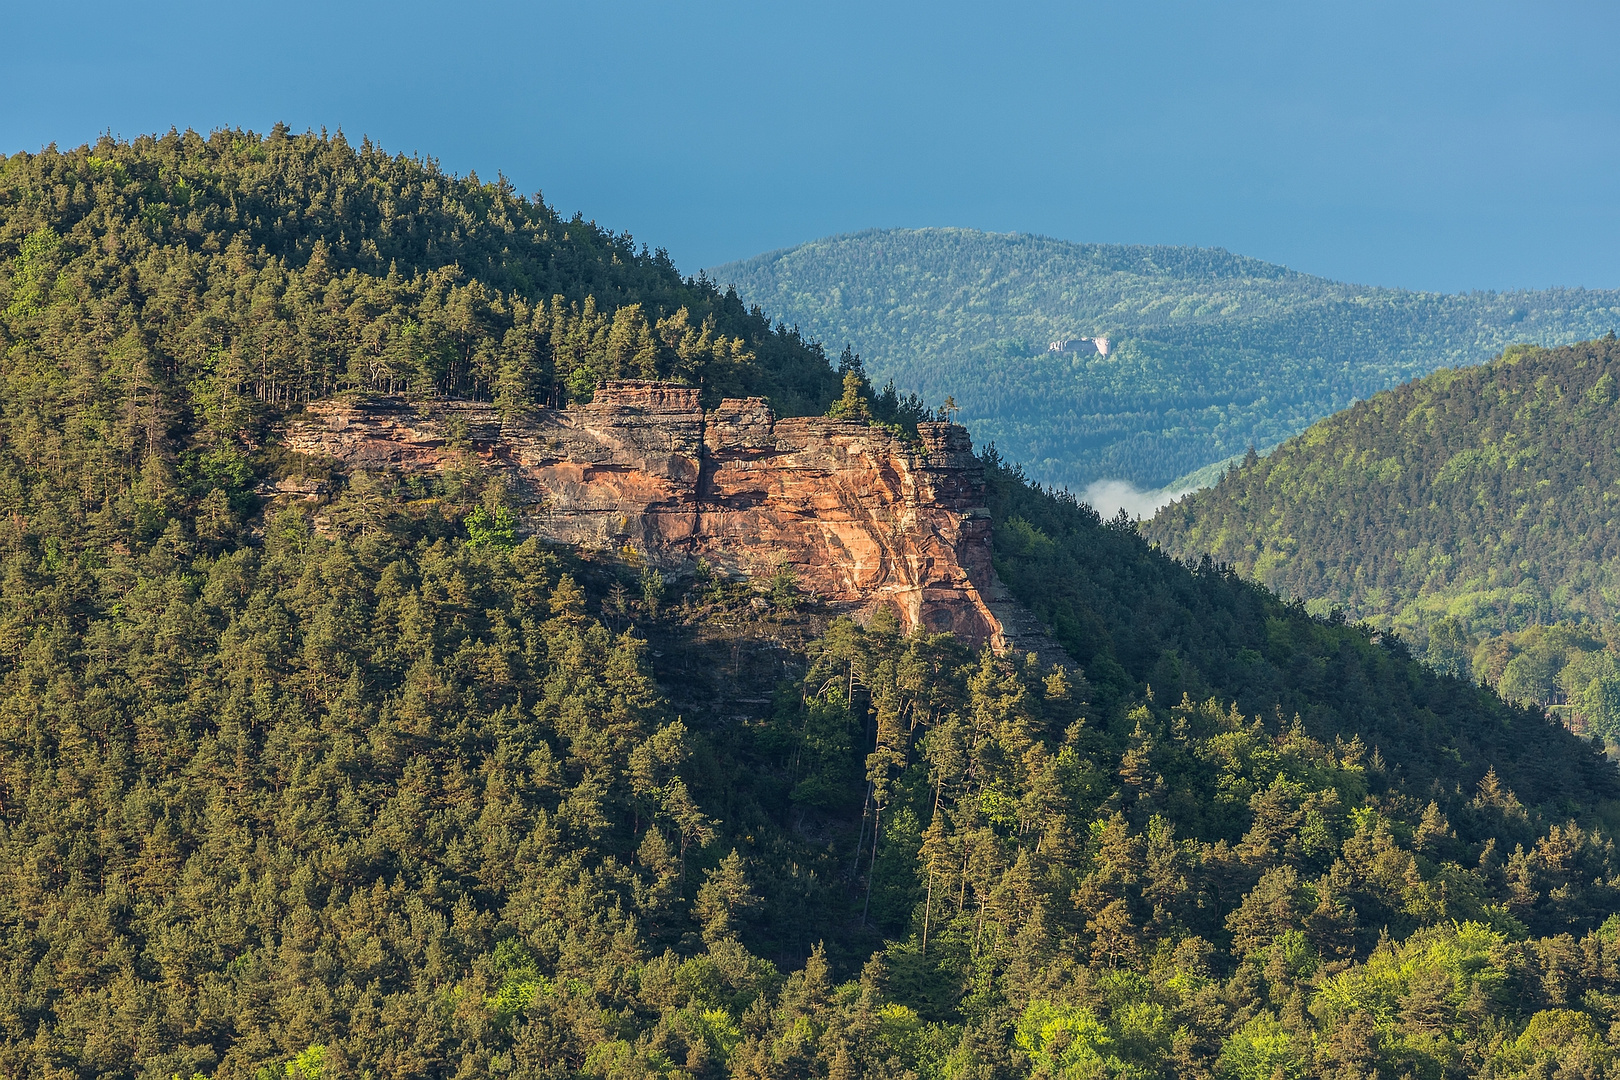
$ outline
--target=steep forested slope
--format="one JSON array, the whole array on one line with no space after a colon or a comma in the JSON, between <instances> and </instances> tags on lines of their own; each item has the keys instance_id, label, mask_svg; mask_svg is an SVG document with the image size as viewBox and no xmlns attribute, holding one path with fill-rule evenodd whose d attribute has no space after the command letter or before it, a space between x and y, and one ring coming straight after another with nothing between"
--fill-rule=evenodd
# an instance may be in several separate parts
<instances>
[{"instance_id":1,"label":"steep forested slope","mask_svg":"<svg viewBox=\"0 0 1620 1080\"><path fill-rule=\"evenodd\" d=\"M957 229L877 230L817 241L711 270L717 281L735 282L745 299L831 343L851 343L875 373L920 391L931 403L954 394L965 422L1040 480L1080 488L1101 477L1123 478L1150 488L1255 445L1270 446L1353 401L1443 366L1483 361L1514 341L1556 345L1597 336L1620 323L1620 294L1576 289L1439 295L1332 282L1219 250L1070 243L1041 237ZM1046 354L1050 340L1102 333L1113 338L1111 355Z\"/></svg>"},{"instance_id":2,"label":"steep forested slope","mask_svg":"<svg viewBox=\"0 0 1620 1080\"><path fill-rule=\"evenodd\" d=\"M419 163L280 132L180 136L6 160L0 177L0 1074L33 1077L929 1077L1543 1076L1556 1065L1608 1076L1620 988L1620 865L1610 839L1620 780L1591 745L1467 682L1437 676L1367 629L1319 619L1212 565L1192 571L1148 547L1132 527L1040 490L987 454L997 564L1009 587L1047 619L1085 672L967 650L950 638L834 619L781 573L759 589L705 569L669 581L628 553L595 561L515 536L504 492L471 454L433 477L338 472L277 446L278 420L327 389L492 395L515 409L587 394L605 373L641 370L826 407L838 378L820 353L600 231ZM416 216L405 193L433 186L437 210ZM361 265L364 236L387 256ZM510 254L522 236L546 257Z\"/></svg>"},{"instance_id":3,"label":"steep forested slope","mask_svg":"<svg viewBox=\"0 0 1620 1080\"><path fill-rule=\"evenodd\" d=\"M1263 459L1232 469L1219 484L1167 507L1143 530L1169 553L1185 559L1208 554L1288 596L1339 603L1353 617L1410 629L1449 615L1474 632L1497 632L1573 618L1601 625L1620 614L1620 389L1620 346L1611 338L1553 350L1513 349L1486 366L1440 372L1373 398L1318 424Z\"/></svg>"},{"instance_id":4,"label":"steep forested slope","mask_svg":"<svg viewBox=\"0 0 1620 1080\"><path fill-rule=\"evenodd\" d=\"M1550 708L1578 727L1620 740L1620 635L1614 630L1620 591L1620 425L1615 408L1620 349L1611 337L1551 351L1517 347L1484 367L1443 372L1383 394L1313 427L1269 456L1232 469L1220 483L1165 509L1143 529L1170 554L1189 559L1206 554L1322 611L1336 604L1354 617L1407 634L1435 668L1477 678L1515 700Z\"/></svg>"}]
</instances>

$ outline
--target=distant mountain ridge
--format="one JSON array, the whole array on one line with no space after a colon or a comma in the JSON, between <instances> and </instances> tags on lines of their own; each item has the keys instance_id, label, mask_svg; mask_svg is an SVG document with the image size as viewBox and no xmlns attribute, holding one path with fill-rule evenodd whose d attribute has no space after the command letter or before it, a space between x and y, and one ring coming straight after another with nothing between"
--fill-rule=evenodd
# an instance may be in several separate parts
<instances>
[{"instance_id":1,"label":"distant mountain ridge","mask_svg":"<svg viewBox=\"0 0 1620 1080\"><path fill-rule=\"evenodd\" d=\"M1435 294L1336 282L1219 249L1074 243L1042 236L939 228L874 230L823 239L708 270L715 281L736 286L743 300L836 348L851 343L879 383L888 378L934 402L954 395L964 421L1037 479L1078 488L1100 478L1120 478L1151 488L1254 446L1270 447L1356 400L1440 368L1483 361L1517 341L1553 346L1588 339L1620 325L1620 292L1574 289ZM1109 355L1048 352L1049 341L1101 334L1111 338Z\"/></svg>"}]
</instances>

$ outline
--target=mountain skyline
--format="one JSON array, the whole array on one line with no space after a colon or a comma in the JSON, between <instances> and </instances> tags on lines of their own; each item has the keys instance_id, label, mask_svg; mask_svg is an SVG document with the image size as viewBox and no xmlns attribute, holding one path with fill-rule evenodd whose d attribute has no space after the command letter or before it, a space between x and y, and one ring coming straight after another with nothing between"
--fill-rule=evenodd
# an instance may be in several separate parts
<instances>
[{"instance_id":1,"label":"mountain skyline","mask_svg":"<svg viewBox=\"0 0 1620 1080\"><path fill-rule=\"evenodd\" d=\"M919 394L931 405L952 396L975 431L1040 481L1080 490L1102 481L1125 481L1139 489L1156 489L1254 446L1264 450L1356 400L1440 368L1482 362L1512 343L1554 346L1595 337L1620 323L1620 291L1572 289L1442 294L1337 282L1217 248L1071 243L1050 237L952 228L873 230L824 238L705 271L720 285L735 284L743 300L836 350L848 344L875 378ZM1052 352L1050 342L1099 335L1110 338L1110 351Z\"/></svg>"},{"instance_id":2,"label":"mountain skyline","mask_svg":"<svg viewBox=\"0 0 1620 1080\"><path fill-rule=\"evenodd\" d=\"M1281 8L1268 4L1134 6L1031 0L1006 13L968 4L706 5L694 10L635 0L616 5L613 48L561 48L599 34L594 8L549 2L491 7L498 35L422 2L278 5L278 18L321 20L322 34L269 39L254 5L219 10L205 21L171 0L134 9L97 0L71 8L36 4L8 12L9 63L0 68L0 153L93 141L99 134L232 127L342 130L411 153L431 153L451 172L508 177L517 188L666 248L687 273L801 240L865 228L953 224L1096 240L1224 246L1333 278L1436 289L1620 285L1616 84L1606 73L1620 15L1611 5L1397 4ZM717 114L747 138L697 136L690 118ZM153 66L148 58L179 50L187 63Z\"/></svg>"}]
</instances>

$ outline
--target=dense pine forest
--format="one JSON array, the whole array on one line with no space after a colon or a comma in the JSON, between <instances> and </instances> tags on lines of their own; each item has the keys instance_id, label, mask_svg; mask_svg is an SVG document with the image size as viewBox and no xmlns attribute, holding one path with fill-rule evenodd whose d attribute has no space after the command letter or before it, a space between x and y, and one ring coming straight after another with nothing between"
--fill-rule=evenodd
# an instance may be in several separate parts
<instances>
[{"instance_id":1,"label":"dense pine forest","mask_svg":"<svg viewBox=\"0 0 1620 1080\"><path fill-rule=\"evenodd\" d=\"M314 397L353 392L482 397L516 409L588 398L599 379L633 372L770 398L781 412L916 413L741 302L613 234L511 191L363 144L282 129L140 139L0 160L0 1074L37 1078L650 1077L827 1078L1608 1076L1620 1068L1619 776L1592 743L1466 679L1438 674L1376 628L1313 615L1210 561L1188 567L984 451L999 574L1066 647L1079 669L836 616L782 578L755 584L548 547L515 534L502 491L471 456L432 479L337 471L279 447L276 424Z\"/></svg>"},{"instance_id":2,"label":"dense pine forest","mask_svg":"<svg viewBox=\"0 0 1620 1080\"><path fill-rule=\"evenodd\" d=\"M1354 285L1324 279L1218 249L1071 243L1047 237L938 228L874 230L820 240L715 268L716 280L735 283L744 296L829 342L851 342L881 378L892 378L936 401L953 394L966 423L1041 481L1081 489L1109 477L1152 489L1256 445L1265 450L1357 400L1443 366L1483 362L1513 342L1572 343L1620 326L1620 293L1577 289L1448 295ZM1109 334L1111 351L1047 354L1049 341Z\"/></svg>"},{"instance_id":3,"label":"dense pine forest","mask_svg":"<svg viewBox=\"0 0 1620 1080\"><path fill-rule=\"evenodd\" d=\"M245 422L209 411L209 402L295 403L344 389L440 394L524 403L588 398L597 380L618 377L676 377L705 387L711 396L767 390L783 415L818 412L838 383L818 350L702 282L683 281L664 253L637 252L631 240L579 219L564 220L541 201L518 197L508 182L446 176L433 163L390 156L368 142L352 149L343 138L295 138L279 128L264 140L239 133L181 135L0 160L0 240L10 253L6 318L11 348L27 354L97 350L115 372L143 382L142 410L164 412L163 384L192 388L185 406L215 425Z\"/></svg>"},{"instance_id":4,"label":"dense pine forest","mask_svg":"<svg viewBox=\"0 0 1620 1080\"><path fill-rule=\"evenodd\" d=\"M1508 697L1552 708L1612 739L1620 736L1620 654L1613 626L1620 615L1620 418L1620 344L1610 337L1554 350L1518 346L1480 367L1443 371L1373 398L1319 424L1269 455L1231 469L1220 483L1168 507L1144 527L1148 536L1178 558L1209 556L1323 612L1336 604L1351 617L1407 634L1436 668L1488 682Z\"/></svg>"}]
</instances>

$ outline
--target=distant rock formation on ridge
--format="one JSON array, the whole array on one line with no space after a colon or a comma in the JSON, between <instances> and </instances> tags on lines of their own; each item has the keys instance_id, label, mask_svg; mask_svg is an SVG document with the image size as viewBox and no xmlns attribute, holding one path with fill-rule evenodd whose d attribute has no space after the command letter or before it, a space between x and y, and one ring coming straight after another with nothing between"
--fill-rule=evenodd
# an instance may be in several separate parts
<instances>
[{"instance_id":1,"label":"distant rock formation on ridge","mask_svg":"<svg viewBox=\"0 0 1620 1080\"><path fill-rule=\"evenodd\" d=\"M1108 356L1111 346L1110 339L1105 335L1091 338L1086 337L1054 340L1048 344L1048 352L1057 353L1077 352L1082 353L1093 353Z\"/></svg>"}]
</instances>

